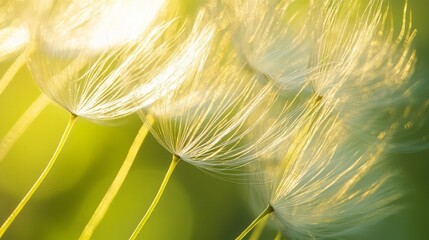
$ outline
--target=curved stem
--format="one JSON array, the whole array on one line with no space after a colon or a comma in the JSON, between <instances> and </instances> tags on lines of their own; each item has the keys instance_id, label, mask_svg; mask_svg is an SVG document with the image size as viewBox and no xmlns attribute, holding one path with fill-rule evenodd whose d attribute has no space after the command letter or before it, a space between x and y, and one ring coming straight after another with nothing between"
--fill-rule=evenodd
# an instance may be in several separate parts
<instances>
[{"instance_id":1,"label":"curved stem","mask_svg":"<svg viewBox=\"0 0 429 240\"><path fill-rule=\"evenodd\" d=\"M100 203L89 221L85 227L79 239L83 240L90 239L93 233L98 226L105 215L113 200L117 194L125 179L128 174L131 167L140 148L148 133L149 129L147 125L143 124L135 138L123 163L114 180ZM152 125L154 121L153 115L146 116L148 124Z\"/></svg>"},{"instance_id":2,"label":"curved stem","mask_svg":"<svg viewBox=\"0 0 429 240\"><path fill-rule=\"evenodd\" d=\"M34 49L31 47L27 47L15 60L10 66L0 80L0 96L2 93L6 88L17 73L27 61L28 57L32 51Z\"/></svg>"},{"instance_id":3,"label":"curved stem","mask_svg":"<svg viewBox=\"0 0 429 240\"><path fill-rule=\"evenodd\" d=\"M261 220L267 215L273 212L275 210L270 206L269 206L251 223L236 239L236 240L240 240L244 238Z\"/></svg>"},{"instance_id":4,"label":"curved stem","mask_svg":"<svg viewBox=\"0 0 429 240\"><path fill-rule=\"evenodd\" d=\"M258 240L260 237L265 227L268 220L268 215L267 215L261 219L261 220L257 225L253 231L250 237L249 236L249 240Z\"/></svg>"},{"instance_id":5,"label":"curved stem","mask_svg":"<svg viewBox=\"0 0 429 240\"><path fill-rule=\"evenodd\" d=\"M69 121L64 131L60 141L53 155L45 168L39 177L28 192L21 201L12 213L1 227L0 230L0 239L5 232L20 212L24 207L31 197L41 184L47 175L54 164L66 141L76 120L78 116L71 114Z\"/></svg>"},{"instance_id":6,"label":"curved stem","mask_svg":"<svg viewBox=\"0 0 429 240\"><path fill-rule=\"evenodd\" d=\"M132 240L136 239L136 238L146 222L155 208L160 199L169 180L177 164L179 163L180 159L178 156L175 155L174 154L170 165L163 180L159 189L156 195L147 211L132 234L129 239Z\"/></svg>"},{"instance_id":7,"label":"curved stem","mask_svg":"<svg viewBox=\"0 0 429 240\"><path fill-rule=\"evenodd\" d=\"M22 115L18 120L6 134L3 138L0 143L0 161L2 161L16 141L21 137L24 132L31 124L37 117L48 105L50 101L45 94L41 94L33 103Z\"/></svg>"}]
</instances>

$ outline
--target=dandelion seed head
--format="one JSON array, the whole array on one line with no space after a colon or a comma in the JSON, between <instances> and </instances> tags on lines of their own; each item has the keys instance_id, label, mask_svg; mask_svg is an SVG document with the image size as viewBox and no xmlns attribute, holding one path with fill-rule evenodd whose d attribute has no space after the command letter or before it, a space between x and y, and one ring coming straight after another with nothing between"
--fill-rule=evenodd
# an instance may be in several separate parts
<instances>
[{"instance_id":1,"label":"dandelion seed head","mask_svg":"<svg viewBox=\"0 0 429 240\"><path fill-rule=\"evenodd\" d=\"M356 229L375 222L399 209L394 203L400 198L402 192L394 180L396 173L389 170L383 158L384 141L375 141L371 144L359 142L355 136L347 132L340 118L333 118L331 112L320 104L320 107L303 115L296 130L284 138L284 145L269 157L260 160L255 168L266 170L261 174L256 175L259 179L260 184L255 185L256 192L265 205L270 204L274 210L273 214L274 224L286 235L296 239L311 238L333 238L352 233Z\"/></svg>"},{"instance_id":2,"label":"dandelion seed head","mask_svg":"<svg viewBox=\"0 0 429 240\"><path fill-rule=\"evenodd\" d=\"M157 121L150 127L153 135L165 148L185 161L202 169L215 173L220 173L224 175L234 174L238 169L247 164L255 158L255 145L267 145L270 140L264 138L249 140L258 124L265 124L260 121L275 100L277 95L272 91L272 84L262 84L256 80L256 76L246 71L234 53L229 50L229 41L214 41L223 42L212 52L202 70L189 78L183 85L175 90L171 96L160 99L148 111L156 117ZM177 114L171 114L172 109Z\"/></svg>"},{"instance_id":3,"label":"dandelion seed head","mask_svg":"<svg viewBox=\"0 0 429 240\"><path fill-rule=\"evenodd\" d=\"M147 31L135 42L118 46L96 54L91 50L81 49L75 49L73 55L64 55L62 50L57 53L46 47L46 41L40 41L30 59L30 67L36 81L45 93L65 109L78 116L95 120L103 120L123 117L151 104L156 100L181 84L182 79L194 65L198 65L200 59L204 59L204 51L208 46L210 34L208 34L210 27L199 26L194 29L193 35L185 36L190 33L177 29L172 20L168 21L162 21Z\"/></svg>"},{"instance_id":4,"label":"dandelion seed head","mask_svg":"<svg viewBox=\"0 0 429 240\"><path fill-rule=\"evenodd\" d=\"M319 13L316 17L313 35L315 47L310 63L317 66L306 78L320 99L317 104L310 101L294 123L280 138L284 143L274 152L267 152L256 162L256 166L249 165L259 183L255 187L256 193L265 206L269 204L274 210L272 217L277 228L283 231L285 235L298 239L315 238L335 238L349 234L364 226L374 223L398 210L397 200L401 198L403 191L396 181L397 173L389 168L385 153L395 135L394 129L403 128L411 128L415 125L409 118L411 109L409 101L415 99L409 92L412 88L410 77L414 70L415 56L411 43L414 36L414 31L408 21L405 6L403 26L397 37L392 26L388 24L389 14L383 1L367 1L363 3L346 1L325 1L316 4ZM417 108L421 114L427 110Z\"/></svg>"}]
</instances>

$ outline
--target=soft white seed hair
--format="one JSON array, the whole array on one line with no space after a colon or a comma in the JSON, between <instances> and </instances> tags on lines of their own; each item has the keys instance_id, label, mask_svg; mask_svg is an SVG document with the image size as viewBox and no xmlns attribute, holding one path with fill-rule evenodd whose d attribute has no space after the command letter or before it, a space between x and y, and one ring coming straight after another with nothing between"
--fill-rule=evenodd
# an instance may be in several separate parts
<instances>
[{"instance_id":1,"label":"soft white seed hair","mask_svg":"<svg viewBox=\"0 0 429 240\"><path fill-rule=\"evenodd\" d=\"M284 120L278 119L269 124L261 120L270 110L277 98L272 82L262 80L244 66L237 55L230 47L230 37L227 33L223 36L215 36L218 45L213 51L207 62L198 73L191 77L180 87L175 90L172 95L161 99L147 111L155 116L156 121L150 128L153 135L167 150L189 163L212 173L221 173L223 177L228 176L235 180L243 172L238 172L239 168L258 158L259 148L268 148L273 149L276 144L276 135L285 125ZM261 131L262 124L265 130Z\"/></svg>"},{"instance_id":2,"label":"soft white seed hair","mask_svg":"<svg viewBox=\"0 0 429 240\"><path fill-rule=\"evenodd\" d=\"M128 44L122 44L99 54L94 53L94 49L75 49L72 53L67 46L64 52L46 46L50 44L40 40L35 51L30 58L30 68L36 81L43 91L66 110L78 116L95 120L113 119L125 116L151 104L156 100L180 85L186 75L192 74L199 62L204 61L210 40L210 32L214 31L211 25L203 26L197 23L191 33L186 37L185 31L180 30L181 36L170 34L175 31L171 20L151 25L136 41Z\"/></svg>"},{"instance_id":3,"label":"soft white seed hair","mask_svg":"<svg viewBox=\"0 0 429 240\"><path fill-rule=\"evenodd\" d=\"M306 77L312 70L309 66L310 56L312 49L308 31L310 7L308 1L294 0L284 0L280 1L262 0L251 1L245 0L238 1L229 1L225 3L229 18L230 24L230 30L233 34L234 43L240 56L247 66L257 73L271 78L278 88L285 90L293 90L298 91L304 86Z\"/></svg>"},{"instance_id":4,"label":"soft white seed hair","mask_svg":"<svg viewBox=\"0 0 429 240\"><path fill-rule=\"evenodd\" d=\"M383 151L386 139L380 140L376 139L370 144L360 141L358 137L346 130L340 116L333 117L332 109L313 99L308 101L307 108L299 118L298 122L283 139L283 145L274 152L269 152L254 165L255 177L259 183L254 185L259 199L266 205L270 205L274 210L272 214L275 226L285 234L293 239L320 238L334 238L349 234L355 230L377 221L399 209L393 203L400 198L402 191L394 181L395 173L389 170Z\"/></svg>"},{"instance_id":5,"label":"soft white seed hair","mask_svg":"<svg viewBox=\"0 0 429 240\"><path fill-rule=\"evenodd\" d=\"M314 40L316 45L312 64L319 65L309 78L315 92L324 98L325 104L332 102L336 104L335 111L340 113L343 120L350 129L362 132L366 130L368 138L376 138L391 135L395 132L395 125L404 119L393 116L392 111L397 111L394 107L409 103L416 96L410 96L409 92L413 82L410 78L414 72L415 60L415 53L411 45L415 32L408 18L408 11L405 5L402 26L396 37L391 13L383 0L349 1L331 0L316 3L319 14L316 14Z\"/></svg>"}]
</instances>

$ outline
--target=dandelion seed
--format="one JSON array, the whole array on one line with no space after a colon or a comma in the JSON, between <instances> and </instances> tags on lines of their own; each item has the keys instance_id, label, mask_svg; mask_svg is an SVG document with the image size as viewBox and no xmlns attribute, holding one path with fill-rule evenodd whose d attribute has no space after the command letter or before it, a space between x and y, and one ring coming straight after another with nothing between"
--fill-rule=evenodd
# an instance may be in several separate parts
<instances>
[{"instance_id":1,"label":"dandelion seed","mask_svg":"<svg viewBox=\"0 0 429 240\"><path fill-rule=\"evenodd\" d=\"M189 38L180 48L180 54L174 57L162 74L157 78L161 79L164 77L178 82L175 84L179 84L186 79L186 78L195 74L200 70L199 67L205 60L209 51L213 29L212 24L207 24L204 26L200 18L197 18ZM142 135L146 136L148 130L148 126L152 126L155 120L153 116L149 114L144 117L148 125L143 125L131 147L128 155L111 186L88 223L81 235L80 239L89 239L103 217L125 179L137 153L137 150L144 138ZM160 86L154 86L157 88L159 87L163 94L158 93L160 98L167 94L172 88L161 83ZM160 188L161 194L164 188ZM156 204L153 204L153 208L157 205ZM174 170L175 163L173 167Z\"/></svg>"},{"instance_id":2,"label":"dandelion seed","mask_svg":"<svg viewBox=\"0 0 429 240\"><path fill-rule=\"evenodd\" d=\"M275 149L277 142L277 132L282 132L284 125L288 118L274 118L272 125L261 121L278 97L271 82L261 83L253 72L249 72L230 47L230 36L226 34L215 37L217 43L205 66L181 86L164 98L159 99L151 108L142 113L142 118L147 114L153 115L157 121L150 126L151 133L163 147L173 154L173 159L161 186L154 200L132 235L130 239L135 239L154 209L162 194L166 184L177 164L181 161L191 164L210 173L237 180L247 174L239 170L258 157L258 148L264 148L268 151ZM263 132L256 126L265 126Z\"/></svg>"},{"instance_id":3,"label":"dandelion seed","mask_svg":"<svg viewBox=\"0 0 429 240\"><path fill-rule=\"evenodd\" d=\"M276 153L269 153L253 167L258 170L255 176L260 184L254 185L255 192L259 200L269 207L263 216L270 214L277 229L281 230L284 235L294 239L313 238L334 238L352 233L354 230L375 222L395 212L399 208L393 203L401 197L401 191L395 183L394 178L396 174L388 168L383 155L385 140L375 141L370 144L359 142L358 138L345 129L340 117L332 117L332 109L320 106L302 116L300 123L291 134L284 138L284 144ZM245 235L241 235L236 239L241 239ZM265 169L261 174L260 169Z\"/></svg>"},{"instance_id":4,"label":"dandelion seed","mask_svg":"<svg viewBox=\"0 0 429 240\"><path fill-rule=\"evenodd\" d=\"M334 238L352 233L355 229L371 224L396 211L399 207L394 204L401 196L401 191L394 182L395 172L389 170L383 152L387 150L393 135L391 120L396 124L403 118L390 118L387 122L384 118L385 108L393 108L398 104L409 101L406 94L410 86L410 77L414 71L415 54L410 45L414 36L414 30L407 24L405 13L402 31L395 39L392 27L385 22L389 15L383 1L374 0L363 3L351 1L328 1L315 3L316 14L312 34L315 45L310 67L314 70L306 78L316 94L315 100L309 101L308 107L284 136L284 144L278 151L261 158L255 169L265 169L265 173L255 175L261 182L256 188L257 194L267 208L237 239L241 239L266 215L271 215L278 229L288 236L299 239L308 238Z\"/></svg>"},{"instance_id":5,"label":"dandelion seed","mask_svg":"<svg viewBox=\"0 0 429 240\"><path fill-rule=\"evenodd\" d=\"M157 121L151 128L152 134L166 149L183 160L200 168L216 172L222 172L226 173L246 164L253 159L253 143L245 143L245 137L251 134L251 126L258 123L258 119L250 118L259 114L263 116L276 97L270 84L265 86L258 83L252 74L247 73L232 61L221 63L217 60L211 63L199 74L176 91L171 96L159 100L148 112L156 117ZM172 116L170 106L174 108L176 114ZM177 102L182 103L178 106Z\"/></svg>"},{"instance_id":6,"label":"dandelion seed","mask_svg":"<svg viewBox=\"0 0 429 240\"><path fill-rule=\"evenodd\" d=\"M121 29L115 29L110 34L98 36L90 35L88 40L84 31L90 32L96 28L85 21L71 25L66 20L65 24L58 14L54 14L52 19L48 19L38 32L44 33L39 40L34 53L30 58L30 68L37 83L47 95L64 108L78 116L90 119L99 120L122 117L132 113L137 109L149 105L154 97L153 88L151 80L162 71L161 65L168 65L168 59L162 55L167 49L167 44L155 45L171 22L164 23L152 27L141 36L140 43L124 45L124 39L110 41L109 35L120 35ZM93 4L83 3L86 7L83 12L87 14L87 19L92 19L91 13L102 15L117 11L117 4L123 7L127 6L135 10L134 5L121 4L115 1L110 5L100 8L101 1ZM67 19L81 18L81 12L77 12L75 8L81 5L70 4L64 9ZM51 38L46 36L55 36L69 39L69 43L65 44L63 48L51 44ZM100 39L105 36L107 47L104 43L94 48L91 44L94 38ZM60 71L64 73L61 79L54 78ZM55 35L57 28L64 28L60 35ZM101 28L97 31L102 31L107 27L101 23ZM101 53L97 48L104 49Z\"/></svg>"},{"instance_id":7,"label":"dandelion seed","mask_svg":"<svg viewBox=\"0 0 429 240\"><path fill-rule=\"evenodd\" d=\"M48 96L71 113L70 121L54 154L44 171L28 193L0 229L1 237L41 183L54 163L77 117L82 117L95 120L104 120L122 117L130 114L137 110L148 105L171 90L180 85L181 77L187 74L189 69L202 58L206 41L201 37L189 38L185 43L183 48L178 48L169 58L164 55L171 46L167 43L161 41L161 37L168 37L165 33L166 28L173 25L169 22L156 23L139 37L138 43L131 43L121 46L116 46L109 52L96 53L91 49L76 49L72 52L67 44L64 49L54 49L47 45L43 38L39 38L35 48L30 58L30 68L35 80ZM70 5L65 6L66 17L80 16L80 12L68 12ZM193 54L189 55L189 48L199 46L200 50L194 49ZM41 25L38 32L48 29ZM178 67L173 69L170 65ZM91 7L100 5L89 5Z\"/></svg>"},{"instance_id":8,"label":"dandelion seed","mask_svg":"<svg viewBox=\"0 0 429 240\"><path fill-rule=\"evenodd\" d=\"M33 38L38 37L39 47L42 43L47 48L42 51L55 51L58 57L69 54L78 52L91 55L89 58L97 58L93 55L100 55L100 53L133 41L147 29L156 15L159 11L164 2L159 0L152 4L144 1L137 1L129 0L127 1L111 1L107 5L105 1L80 2L82 1L64 1L53 4L48 1L39 1L33 4L31 14L38 15L43 12L46 16L40 17L36 17L36 23L32 23L32 32ZM0 160L6 154L12 145L22 134L32 122L45 108L49 104L46 101L42 107L35 104L38 100L26 111L34 114L30 117L23 115L21 119L7 135L1 143L0 149L2 150ZM55 72L55 70L49 73L54 75L42 76L52 79L54 83L70 81L70 73L83 71L93 63L84 61L76 60L75 62ZM22 55L21 59L19 64L24 64L27 60L28 56L34 49L29 47L27 53ZM122 20L111 24L112 15ZM19 69L15 68L9 75L14 74ZM43 95L37 99L46 99ZM43 62L47 59L39 59Z\"/></svg>"},{"instance_id":9,"label":"dandelion seed","mask_svg":"<svg viewBox=\"0 0 429 240\"><path fill-rule=\"evenodd\" d=\"M106 51L119 44L123 44L125 40L131 41L149 25L150 17L146 17L146 22L137 21L133 17L123 18L129 21L135 21L134 25L124 21L113 26L106 24L106 18L110 19L112 14L118 15L126 13L128 14L137 12L141 13L142 9L149 11L153 9L140 5L136 6L135 2L131 1L119 3L118 1L113 1L110 5L106 5L104 1L95 1L90 3L86 3L77 1L64 1L60 3L53 4L49 0L45 1L40 1L30 4L31 8L21 15L21 21L26 34L25 44L29 44L30 39L30 29L34 41L36 35L46 38L49 46L55 46L57 52L76 51L85 49L86 52ZM46 97L41 95L6 135L0 144L1 153L0 160L4 157L13 144L23 133L37 116L45 109L48 104ZM53 75L43 77L49 77L55 82L68 81L69 74L74 71L77 72L82 70L87 63L83 61L77 61L56 72L52 72ZM28 57L33 51L33 47L28 47L25 53L22 54L4 76L4 88L13 77L22 65L26 62ZM11 8L24 8L23 5L28 4L26 1L14 1L13 4L5 5L3 10L7 10ZM104 44L97 44L97 50L90 48L97 38L97 42L104 38ZM133 36L126 35L122 29L142 30L133 32ZM6 45L12 41L14 44L19 43L19 39L9 40L7 38L1 46ZM29 26L28 19L30 15L36 15L37 17L30 16L34 22ZM16 14L5 12L2 16L15 16ZM91 39L87 38L89 32L96 32ZM121 36L123 38L113 39L113 36ZM73 22L77 17L81 22ZM88 13L85 15L81 15L81 11ZM39 17L45 12L47 16ZM158 0L156 5L162 3ZM39 39L39 41L45 41L46 39ZM51 31L56 31L54 36ZM71 43L77 44L71 47ZM28 116L29 112L33 115ZM59 46L63 47L59 50ZM160 6L155 6L155 9Z\"/></svg>"}]
</instances>

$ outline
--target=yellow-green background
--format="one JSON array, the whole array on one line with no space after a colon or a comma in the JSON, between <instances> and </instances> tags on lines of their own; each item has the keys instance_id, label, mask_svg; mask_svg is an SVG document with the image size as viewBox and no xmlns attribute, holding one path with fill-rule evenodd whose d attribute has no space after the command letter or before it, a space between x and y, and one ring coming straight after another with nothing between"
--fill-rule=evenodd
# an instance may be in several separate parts
<instances>
[{"instance_id":1,"label":"yellow-green background","mask_svg":"<svg viewBox=\"0 0 429 240\"><path fill-rule=\"evenodd\" d=\"M80 233L116 174L141 123L135 115L131 117L113 122L97 124L80 118L77 123L56 164L45 181L7 232L4 239L77 239ZM159 205L142 232L140 239L233 239L255 216L250 209L250 203L245 186L226 182L209 176L192 166L181 163L176 170ZM36 120L0 164L0 222L4 221L41 172L54 150L68 119L68 113L55 104L51 104ZM108 213L94 235L94 239L127 239L145 211L156 192L171 157L150 135L144 143L130 174ZM429 150L417 153L397 154L392 157L392 164L404 171L404 183L410 191L404 202L405 206L402 212L368 228L362 229L354 239L429 239ZM22 69L5 92L0 97L0 136L1 138L39 94L38 88L32 81L28 69ZM428 21L429 0L408 0L413 13L414 25L419 31L415 43L419 60L419 69L429 82L429 29ZM184 5L193 10L198 4L197 0L188 0ZM11 61L0 63L0 74L4 73ZM266 230L263 239L273 239L275 232ZM403 1L391 1L394 9L401 9Z\"/></svg>"}]
</instances>

